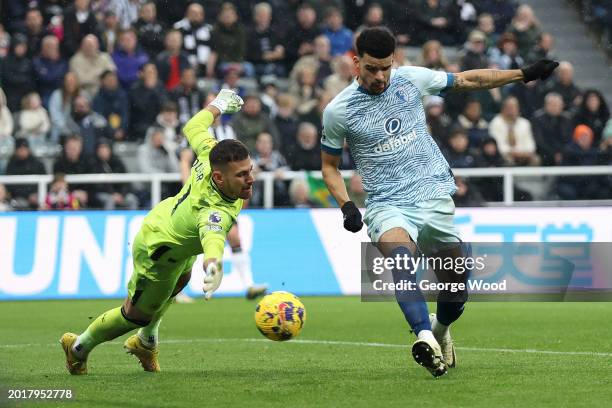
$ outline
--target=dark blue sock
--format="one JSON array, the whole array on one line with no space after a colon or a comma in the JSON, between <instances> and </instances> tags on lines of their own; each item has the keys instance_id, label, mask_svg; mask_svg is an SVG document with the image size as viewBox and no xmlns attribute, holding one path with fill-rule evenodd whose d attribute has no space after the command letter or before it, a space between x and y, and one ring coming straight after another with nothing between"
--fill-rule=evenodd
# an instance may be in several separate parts
<instances>
[{"instance_id":1,"label":"dark blue sock","mask_svg":"<svg viewBox=\"0 0 612 408\"><path fill-rule=\"evenodd\" d=\"M428 313L427 305L420 290L417 285L414 291L404 290L396 290L395 293L398 304L411 328L416 335L422 330L431 330L431 325ZM394 282L397 283L401 280L410 281L417 283L416 274L412 274L410 270L393 268L393 276ZM395 259L398 255L403 258L405 254L409 258L413 256L407 247L398 247L391 252L390 257Z\"/></svg>"},{"instance_id":2,"label":"dark blue sock","mask_svg":"<svg viewBox=\"0 0 612 408\"><path fill-rule=\"evenodd\" d=\"M437 304L436 319L441 323L446 326L448 326L459 318L462 314L464 310L465 303L458 302L454 302L438 301Z\"/></svg>"},{"instance_id":3,"label":"dark blue sock","mask_svg":"<svg viewBox=\"0 0 612 408\"><path fill-rule=\"evenodd\" d=\"M459 318L462 314L466 303L468 299L467 282L472 270L468 269L461 274L455 275L451 281L460 281L466 284L466 289L464 290L453 293L448 291L441 291L438 296L437 304L436 319L444 325L448 326ZM470 258L472 257L472 246L468 243L461 243L461 252L463 257Z\"/></svg>"}]
</instances>

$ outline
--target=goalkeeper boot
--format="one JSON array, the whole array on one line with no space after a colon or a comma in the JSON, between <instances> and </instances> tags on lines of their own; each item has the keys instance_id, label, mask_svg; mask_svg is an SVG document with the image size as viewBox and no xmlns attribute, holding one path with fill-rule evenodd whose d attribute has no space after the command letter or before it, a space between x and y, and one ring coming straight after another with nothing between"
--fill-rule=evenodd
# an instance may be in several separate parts
<instances>
[{"instance_id":1,"label":"goalkeeper boot","mask_svg":"<svg viewBox=\"0 0 612 408\"><path fill-rule=\"evenodd\" d=\"M136 334L129 337L124 343L124 348L128 354L131 354L135 356L139 359L141 365L145 371L152 372L160 372L161 370L158 361L158 347L147 347L142 341L139 336Z\"/></svg>"},{"instance_id":2,"label":"goalkeeper boot","mask_svg":"<svg viewBox=\"0 0 612 408\"><path fill-rule=\"evenodd\" d=\"M267 292L268 286L263 284L254 284L247 289L246 298L250 300L256 299L257 297L262 296Z\"/></svg>"},{"instance_id":3,"label":"goalkeeper boot","mask_svg":"<svg viewBox=\"0 0 612 408\"><path fill-rule=\"evenodd\" d=\"M448 368L454 368L456 365L456 354L454 344L452 338L450 334L450 329L447 329L444 335L439 338L436 335L436 339L440 346L444 360ZM433 329L434 337L436 334L435 326L440 323L438 323L436 319L436 314L431 312L430 317L430 321Z\"/></svg>"},{"instance_id":4,"label":"goalkeeper boot","mask_svg":"<svg viewBox=\"0 0 612 408\"><path fill-rule=\"evenodd\" d=\"M448 371L442 355L441 349L440 347L432 336L433 341L428 339L417 339L412 347L412 354L415 361L419 364L427 369L435 378L443 375Z\"/></svg>"},{"instance_id":5,"label":"goalkeeper boot","mask_svg":"<svg viewBox=\"0 0 612 408\"><path fill-rule=\"evenodd\" d=\"M59 341L65 353L66 357L66 367L71 375L82 375L87 374L87 359L82 360L77 357L72 349L73 346L76 341L78 336L73 333L66 333L61 336Z\"/></svg>"}]
</instances>

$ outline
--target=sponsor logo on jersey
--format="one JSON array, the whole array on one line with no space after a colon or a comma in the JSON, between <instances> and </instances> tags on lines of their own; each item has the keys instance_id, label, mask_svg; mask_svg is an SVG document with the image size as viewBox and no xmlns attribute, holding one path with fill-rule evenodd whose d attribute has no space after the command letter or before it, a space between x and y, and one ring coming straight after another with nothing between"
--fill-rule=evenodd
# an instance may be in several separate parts
<instances>
[{"instance_id":1,"label":"sponsor logo on jersey","mask_svg":"<svg viewBox=\"0 0 612 408\"><path fill-rule=\"evenodd\" d=\"M408 102L409 97L404 87L402 87L396 92L396 96L400 99L405 102Z\"/></svg>"},{"instance_id":2,"label":"sponsor logo on jersey","mask_svg":"<svg viewBox=\"0 0 612 408\"><path fill-rule=\"evenodd\" d=\"M386 134L389 135L395 135L399 133L401 129L401 120L398 118L388 118L384 123L384 129Z\"/></svg>"},{"instance_id":3,"label":"sponsor logo on jersey","mask_svg":"<svg viewBox=\"0 0 612 408\"><path fill-rule=\"evenodd\" d=\"M400 135L392 137L380 142L375 146L374 151L378 154L392 151L400 148L408 144L417 137L415 130L406 135Z\"/></svg>"}]
</instances>

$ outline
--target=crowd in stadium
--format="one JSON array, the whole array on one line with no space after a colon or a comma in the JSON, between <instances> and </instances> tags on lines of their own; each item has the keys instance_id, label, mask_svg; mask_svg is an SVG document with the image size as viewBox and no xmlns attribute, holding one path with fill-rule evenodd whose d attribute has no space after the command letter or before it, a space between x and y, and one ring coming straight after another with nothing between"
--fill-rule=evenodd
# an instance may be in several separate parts
<instances>
[{"instance_id":1,"label":"crowd in stadium","mask_svg":"<svg viewBox=\"0 0 612 408\"><path fill-rule=\"evenodd\" d=\"M147 193L122 184L67 185L64 174L126 173L126 164L112 150L127 144L137 145L135 168L144 173L178 172L184 143L180 127L222 88L234 88L246 101L241 112L215 122L211 130L217 139L236 138L247 144L258 171L320 170L321 115L327 103L354 79L353 42L361 28L384 24L393 30L399 44L394 61L398 65L418 65L449 72L483 68L514 69L543 58L554 59L554 38L543 30L531 7L509 0L395 0L367 1L311 0L230 1L142 0L4 0L0 36L0 152L7 152L1 175L55 174L43 208L136 208L149 205ZM430 132L453 168L519 166L598 165L612 163L612 124L606 99L597 89L582 89L574 82L572 64L563 61L554 78L545 82L520 83L486 91L428 97L424 101ZM612 198L609 178L561 177L554 185L552 197L563 199ZM470 205L503 199L501 179L458 179L457 204ZM36 185L0 185L0 209L39 208ZM305 180L283 181L280 176L275 185L275 205L304 207L313 205ZM347 181L354 196L364 197L358 175ZM348 149L342 157L342 169L354 168ZM408 58L405 47L422 47L418 58ZM262 205L261 188L256 188L251 205ZM47 167L38 156L57 154ZM517 188L517 199L530 200L530 194ZM451 58L444 54L450 49L458 51ZM169 186L163 193L172 194L176 186Z\"/></svg>"}]
</instances>

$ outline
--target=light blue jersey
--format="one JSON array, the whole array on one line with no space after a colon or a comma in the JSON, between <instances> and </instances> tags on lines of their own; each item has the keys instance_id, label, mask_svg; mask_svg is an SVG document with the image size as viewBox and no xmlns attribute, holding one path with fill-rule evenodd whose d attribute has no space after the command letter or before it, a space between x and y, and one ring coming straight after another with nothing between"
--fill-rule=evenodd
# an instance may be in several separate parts
<instances>
[{"instance_id":1,"label":"light blue jersey","mask_svg":"<svg viewBox=\"0 0 612 408\"><path fill-rule=\"evenodd\" d=\"M456 189L453 175L446 160L428 131L422 99L426 95L436 95L453 85L454 75L419 67L408 66L392 70L389 87L380 95L370 95L355 81L334 98L325 109L323 116L322 150L333 155L340 155L346 139L358 171L362 175L364 189L368 193L367 208L383 205L402 207L411 206L424 201L453 195Z\"/></svg>"}]
</instances>

